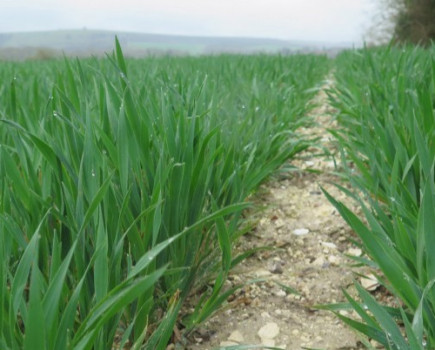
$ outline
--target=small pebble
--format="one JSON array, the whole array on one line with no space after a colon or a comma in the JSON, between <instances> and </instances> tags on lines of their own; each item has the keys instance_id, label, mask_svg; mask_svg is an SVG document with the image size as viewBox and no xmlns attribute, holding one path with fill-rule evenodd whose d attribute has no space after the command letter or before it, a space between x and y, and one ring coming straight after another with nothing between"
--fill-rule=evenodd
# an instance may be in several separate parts
<instances>
[{"instance_id":1,"label":"small pebble","mask_svg":"<svg viewBox=\"0 0 435 350\"><path fill-rule=\"evenodd\" d=\"M228 341L232 341L235 342L240 343L244 342L244 338L242 334L239 330L235 330L237 331L232 332L228 338Z\"/></svg>"},{"instance_id":2,"label":"small pebble","mask_svg":"<svg viewBox=\"0 0 435 350\"><path fill-rule=\"evenodd\" d=\"M339 259L338 257L334 255L330 255L328 258L328 261L333 265L338 265L340 260Z\"/></svg>"},{"instance_id":3,"label":"small pebble","mask_svg":"<svg viewBox=\"0 0 435 350\"><path fill-rule=\"evenodd\" d=\"M309 229L303 228L298 228L300 229L296 229L292 231L293 234L298 235L305 235L309 233L310 232Z\"/></svg>"},{"instance_id":4,"label":"small pebble","mask_svg":"<svg viewBox=\"0 0 435 350\"><path fill-rule=\"evenodd\" d=\"M275 262L277 261L273 262L269 269L270 272L274 274L282 274L283 272L282 264L279 262Z\"/></svg>"},{"instance_id":5,"label":"small pebble","mask_svg":"<svg viewBox=\"0 0 435 350\"><path fill-rule=\"evenodd\" d=\"M361 249L357 248L350 248L347 252L348 255L355 256L357 257L362 255L362 253Z\"/></svg>"},{"instance_id":6,"label":"small pebble","mask_svg":"<svg viewBox=\"0 0 435 350\"><path fill-rule=\"evenodd\" d=\"M258 335L262 340L265 339L272 339L276 337L279 333L279 328L277 324L273 322L270 322L268 323L259 329L261 330L258 331Z\"/></svg>"},{"instance_id":7,"label":"small pebble","mask_svg":"<svg viewBox=\"0 0 435 350\"><path fill-rule=\"evenodd\" d=\"M328 248L332 249L336 249L337 247L334 243L328 242L321 242L321 245Z\"/></svg>"},{"instance_id":8,"label":"small pebble","mask_svg":"<svg viewBox=\"0 0 435 350\"><path fill-rule=\"evenodd\" d=\"M376 277L372 274L368 274L367 276L363 277L361 277L361 283L362 287L368 291L373 291L377 289L380 285Z\"/></svg>"},{"instance_id":9,"label":"small pebble","mask_svg":"<svg viewBox=\"0 0 435 350\"><path fill-rule=\"evenodd\" d=\"M255 275L258 277L263 277L270 276L271 274L271 272L267 270L263 269L262 269L255 271Z\"/></svg>"},{"instance_id":10,"label":"small pebble","mask_svg":"<svg viewBox=\"0 0 435 350\"><path fill-rule=\"evenodd\" d=\"M288 294L283 290L278 290L275 294L276 296L280 297L284 297Z\"/></svg>"}]
</instances>

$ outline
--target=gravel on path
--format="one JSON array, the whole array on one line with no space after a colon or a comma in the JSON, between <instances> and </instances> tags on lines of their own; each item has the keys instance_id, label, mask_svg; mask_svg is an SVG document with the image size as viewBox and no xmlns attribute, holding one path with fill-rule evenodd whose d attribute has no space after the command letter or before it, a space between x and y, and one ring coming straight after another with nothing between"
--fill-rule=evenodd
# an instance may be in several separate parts
<instances>
[{"instance_id":1,"label":"gravel on path","mask_svg":"<svg viewBox=\"0 0 435 350\"><path fill-rule=\"evenodd\" d=\"M351 292L354 276L350 267L351 261L346 255L360 256L361 250L351 244L348 239L352 234L342 218L321 192L322 187L335 197L350 205L349 200L331 183L339 183L340 179L334 175L336 168L331 156L319 156L321 148L327 149L330 154L335 154L335 148L327 129L335 127L325 91L332 82L327 81L314 100L317 107L312 111L316 126L299 131L318 138L321 147L308 149L299 159L291 162L301 170L290 173L277 175L264 184L254 202L266 209L257 214L258 223L253 231L241 238L236 249L240 251L261 246L270 246L276 249L260 251L243 262L232 272L227 282L230 286L261 278L263 282L247 285L230 298L227 306L210 319L189 338L193 343L187 347L192 350L210 350L225 346L244 344L260 344L290 350L307 348L326 349L362 349L358 337L331 313L313 308L318 304L344 302L343 288ZM295 289L299 294L292 293L286 286Z\"/></svg>"}]
</instances>

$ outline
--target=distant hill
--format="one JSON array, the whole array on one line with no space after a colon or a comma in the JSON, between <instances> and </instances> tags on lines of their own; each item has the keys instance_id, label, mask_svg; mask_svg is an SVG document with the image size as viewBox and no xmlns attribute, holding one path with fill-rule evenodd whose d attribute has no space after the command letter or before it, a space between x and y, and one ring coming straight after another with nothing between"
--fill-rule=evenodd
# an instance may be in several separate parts
<instances>
[{"instance_id":1,"label":"distant hill","mask_svg":"<svg viewBox=\"0 0 435 350\"><path fill-rule=\"evenodd\" d=\"M195 55L227 52L234 53L248 53L263 52L270 53L279 52L284 53L329 51L333 52L350 46L349 44L334 44L318 42L288 41L273 39L225 37L201 37L135 33L94 30L81 29L83 30L66 30L38 32L0 33L0 59L14 59L23 60L33 58L47 58L64 54L74 56L101 55L112 50L115 35L117 35L127 56L139 57L151 54L191 54Z\"/></svg>"}]
</instances>

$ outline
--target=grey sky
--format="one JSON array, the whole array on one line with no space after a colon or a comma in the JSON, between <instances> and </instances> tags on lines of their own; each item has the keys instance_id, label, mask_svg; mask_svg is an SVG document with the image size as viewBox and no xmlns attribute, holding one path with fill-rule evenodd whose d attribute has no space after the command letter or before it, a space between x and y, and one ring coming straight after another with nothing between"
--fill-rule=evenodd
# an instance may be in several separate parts
<instances>
[{"instance_id":1,"label":"grey sky","mask_svg":"<svg viewBox=\"0 0 435 350\"><path fill-rule=\"evenodd\" d=\"M124 0L120 1L102 0L0 0L0 32L87 28L156 33L190 35L233 36L264 37L286 39L327 41L345 41L360 42L374 12L376 0L240 0L141 0Z\"/></svg>"}]
</instances>

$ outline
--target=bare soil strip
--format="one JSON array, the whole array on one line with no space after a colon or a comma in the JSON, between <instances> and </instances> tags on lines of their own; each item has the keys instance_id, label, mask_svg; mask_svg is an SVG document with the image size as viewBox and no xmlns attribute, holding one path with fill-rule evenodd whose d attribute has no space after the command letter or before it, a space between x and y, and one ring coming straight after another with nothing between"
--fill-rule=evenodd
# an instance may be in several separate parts
<instances>
[{"instance_id":1,"label":"bare soil strip","mask_svg":"<svg viewBox=\"0 0 435 350\"><path fill-rule=\"evenodd\" d=\"M333 174L335 165L331 157L317 155L321 152L314 148L306 151L301 160L293 162L301 171L272 179L264 185L257 199L259 205L268 207L259 214L259 220L255 230L241 239L239 250L262 246L270 246L277 249L260 252L243 262L231 275L228 284L235 285L258 278L265 278L264 282L248 285L236 293L230 300L228 307L217 314L192 336L193 344L187 348L194 350L209 350L224 346L242 344L261 344L291 350L304 348L331 349L360 349L357 336L340 322L333 314L313 308L316 304L334 303L344 301L342 290L350 288L354 277L349 266L351 262L345 255L358 255L362 252L350 244L348 239L351 234L348 228L335 209L327 200L319 188L324 188L335 197L346 202L346 197L330 183L341 181ZM327 81L313 102L318 106L312 111L317 126L301 131L312 137L318 137L320 144L331 152L335 152L326 128L334 127L330 117L325 90L331 82ZM293 294L281 285L291 286L301 294ZM317 169L318 173L308 171Z\"/></svg>"}]
</instances>

